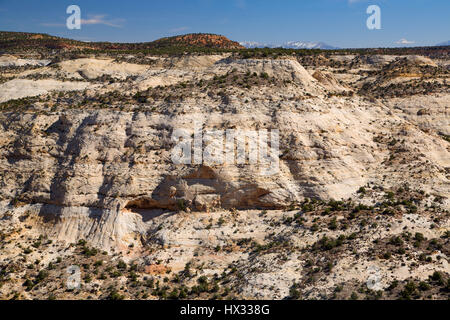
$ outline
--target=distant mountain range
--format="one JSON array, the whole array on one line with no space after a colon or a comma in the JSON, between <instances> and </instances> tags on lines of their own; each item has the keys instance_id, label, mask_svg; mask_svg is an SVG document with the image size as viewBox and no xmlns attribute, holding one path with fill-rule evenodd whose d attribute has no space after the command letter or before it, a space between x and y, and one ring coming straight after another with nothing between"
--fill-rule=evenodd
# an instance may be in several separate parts
<instances>
[{"instance_id":1,"label":"distant mountain range","mask_svg":"<svg viewBox=\"0 0 450 320\"><path fill-rule=\"evenodd\" d=\"M253 42L239 42L240 45L246 48L275 48L298 49L321 49L328 50L339 49L341 48L331 46L323 42L313 42L295 41L291 41L280 44L254 42ZM450 46L450 41L446 41L435 45L437 46Z\"/></svg>"},{"instance_id":2,"label":"distant mountain range","mask_svg":"<svg viewBox=\"0 0 450 320\"><path fill-rule=\"evenodd\" d=\"M334 47L322 42L312 42L294 41L290 41L282 44L258 43L260 42L240 42L240 46L241 45L247 48L275 48L298 49L339 49L336 47Z\"/></svg>"},{"instance_id":3,"label":"distant mountain range","mask_svg":"<svg viewBox=\"0 0 450 320\"><path fill-rule=\"evenodd\" d=\"M437 46L450 46L450 41L448 41L441 43L437 44Z\"/></svg>"}]
</instances>

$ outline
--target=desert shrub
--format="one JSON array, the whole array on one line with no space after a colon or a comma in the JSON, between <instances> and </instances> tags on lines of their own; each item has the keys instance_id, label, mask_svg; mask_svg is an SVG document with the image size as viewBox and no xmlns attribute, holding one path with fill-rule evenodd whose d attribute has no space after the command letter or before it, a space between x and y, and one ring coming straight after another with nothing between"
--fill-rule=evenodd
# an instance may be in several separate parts
<instances>
[{"instance_id":1,"label":"desert shrub","mask_svg":"<svg viewBox=\"0 0 450 320\"><path fill-rule=\"evenodd\" d=\"M426 291L430 289L431 288L429 284L423 281L422 280L419 284L419 289L422 291Z\"/></svg>"},{"instance_id":2,"label":"desert shrub","mask_svg":"<svg viewBox=\"0 0 450 320\"><path fill-rule=\"evenodd\" d=\"M114 301L120 300L124 300L125 296L121 295L117 290L118 289L112 288L114 289L110 289L109 295L107 296L107 300L116 300Z\"/></svg>"},{"instance_id":3,"label":"desert shrub","mask_svg":"<svg viewBox=\"0 0 450 320\"><path fill-rule=\"evenodd\" d=\"M366 194L366 191L364 187L360 187L357 192L359 194Z\"/></svg>"},{"instance_id":4,"label":"desert shrub","mask_svg":"<svg viewBox=\"0 0 450 320\"><path fill-rule=\"evenodd\" d=\"M331 221L328 227L331 230L336 230L337 228L337 220L335 216Z\"/></svg>"},{"instance_id":5,"label":"desert shrub","mask_svg":"<svg viewBox=\"0 0 450 320\"><path fill-rule=\"evenodd\" d=\"M291 287L289 291L289 299L296 300L300 299L301 297L301 293L299 289L299 285L294 283Z\"/></svg>"},{"instance_id":6,"label":"desert shrub","mask_svg":"<svg viewBox=\"0 0 450 320\"><path fill-rule=\"evenodd\" d=\"M436 282L441 285L444 284L444 281L442 273L441 273L437 271L435 271L431 277L431 280L435 282Z\"/></svg>"},{"instance_id":7,"label":"desert shrub","mask_svg":"<svg viewBox=\"0 0 450 320\"><path fill-rule=\"evenodd\" d=\"M126 270L127 269L127 265L123 260L119 260L118 265L117 263L117 268L122 270Z\"/></svg>"},{"instance_id":8,"label":"desert shrub","mask_svg":"<svg viewBox=\"0 0 450 320\"><path fill-rule=\"evenodd\" d=\"M421 242L425 240L425 238L423 234L421 233L416 233L414 237L415 240L420 243Z\"/></svg>"},{"instance_id":9,"label":"desert shrub","mask_svg":"<svg viewBox=\"0 0 450 320\"><path fill-rule=\"evenodd\" d=\"M36 277L36 282L39 282L47 278L49 274L48 271L44 270L41 270Z\"/></svg>"},{"instance_id":10,"label":"desert shrub","mask_svg":"<svg viewBox=\"0 0 450 320\"><path fill-rule=\"evenodd\" d=\"M400 237L396 236L398 237L394 237L390 239L389 244L390 244L394 245L399 246L403 245L403 241Z\"/></svg>"},{"instance_id":11,"label":"desert shrub","mask_svg":"<svg viewBox=\"0 0 450 320\"><path fill-rule=\"evenodd\" d=\"M403 299L409 300L413 297L412 296L416 294L416 292L417 288L414 282L410 281L405 285L404 290L401 291L400 294Z\"/></svg>"}]
</instances>

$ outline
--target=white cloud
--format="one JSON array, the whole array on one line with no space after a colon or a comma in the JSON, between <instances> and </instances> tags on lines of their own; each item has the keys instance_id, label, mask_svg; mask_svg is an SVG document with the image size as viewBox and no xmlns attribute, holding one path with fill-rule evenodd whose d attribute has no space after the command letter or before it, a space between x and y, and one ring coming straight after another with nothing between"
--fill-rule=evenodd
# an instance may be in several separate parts
<instances>
[{"instance_id":1,"label":"white cloud","mask_svg":"<svg viewBox=\"0 0 450 320\"><path fill-rule=\"evenodd\" d=\"M184 26L182 27L174 28L168 31L171 33L177 33L185 31L189 29L190 29L190 27Z\"/></svg>"},{"instance_id":2,"label":"white cloud","mask_svg":"<svg viewBox=\"0 0 450 320\"><path fill-rule=\"evenodd\" d=\"M90 18L86 19L81 19L81 24L84 25L95 25L99 24L108 26L113 27L122 27L122 25L125 21L124 19L120 19L106 20L106 15L90 15L88 17Z\"/></svg>"},{"instance_id":3,"label":"white cloud","mask_svg":"<svg viewBox=\"0 0 450 320\"><path fill-rule=\"evenodd\" d=\"M416 42L414 41L410 41L404 38L400 39L400 40L396 42L396 44L400 44L405 45L413 44Z\"/></svg>"},{"instance_id":4,"label":"white cloud","mask_svg":"<svg viewBox=\"0 0 450 320\"><path fill-rule=\"evenodd\" d=\"M88 15L88 19L81 19L81 25L104 25L117 28L121 28L125 22L127 20L123 19L106 19L107 15L101 14L103 15ZM41 26L50 27L66 27L66 24L62 23L40 23Z\"/></svg>"}]
</instances>

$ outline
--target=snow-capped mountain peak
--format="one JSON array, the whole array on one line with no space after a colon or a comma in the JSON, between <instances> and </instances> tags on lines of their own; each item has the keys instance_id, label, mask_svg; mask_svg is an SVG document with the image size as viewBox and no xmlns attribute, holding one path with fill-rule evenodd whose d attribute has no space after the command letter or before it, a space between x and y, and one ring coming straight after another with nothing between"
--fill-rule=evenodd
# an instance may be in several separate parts
<instances>
[{"instance_id":1,"label":"snow-capped mountain peak","mask_svg":"<svg viewBox=\"0 0 450 320\"><path fill-rule=\"evenodd\" d=\"M450 46L450 41L445 41L447 42L443 42L436 45L438 46Z\"/></svg>"},{"instance_id":2,"label":"snow-capped mountain peak","mask_svg":"<svg viewBox=\"0 0 450 320\"><path fill-rule=\"evenodd\" d=\"M286 42L282 44L273 44L254 42L249 41L247 42L240 42L241 45L247 48L275 48L298 49L336 49L336 48L322 42L312 42L296 41L292 41Z\"/></svg>"},{"instance_id":3,"label":"snow-capped mountain peak","mask_svg":"<svg viewBox=\"0 0 450 320\"><path fill-rule=\"evenodd\" d=\"M283 47L295 49L334 49L334 47L328 45L322 42L309 42L295 41L291 41L284 44Z\"/></svg>"}]
</instances>

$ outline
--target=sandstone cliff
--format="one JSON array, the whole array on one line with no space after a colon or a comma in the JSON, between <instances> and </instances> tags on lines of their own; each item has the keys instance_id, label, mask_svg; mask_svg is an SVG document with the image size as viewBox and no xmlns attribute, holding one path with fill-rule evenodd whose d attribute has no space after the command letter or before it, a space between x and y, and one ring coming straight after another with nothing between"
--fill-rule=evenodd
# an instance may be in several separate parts
<instances>
[{"instance_id":1,"label":"sandstone cliff","mask_svg":"<svg viewBox=\"0 0 450 320\"><path fill-rule=\"evenodd\" d=\"M329 90L340 90L335 81L323 84L315 79L295 60L236 60L219 56L206 64L195 64L196 70L172 60L172 67L135 65L92 59L61 62L57 68L44 67L40 72L64 79L61 86L54 86L42 92L50 80L36 80L34 86L40 89L27 91L20 89L21 95L38 95L49 91L90 89L87 95L109 94L119 83L103 84L84 81L68 82L71 76L83 75L86 79L96 79L105 74L124 83L119 85L134 92L150 79L168 80L171 72L174 85L165 91L185 90L175 86L183 81L211 81L209 93L199 87L192 87L182 100L175 102L147 99L139 110L93 110L61 109L32 112L5 112L1 114L0 195L6 205L26 204L33 212L54 223L46 230L54 236L72 242L82 237L106 249L116 245L126 246L135 241L134 234L146 235L146 221L167 210L173 211L184 210L204 211L216 208L233 209L281 209L302 201L306 198L343 199L353 197L358 189L370 182L388 186L395 186L406 181L412 186L448 197L448 169L450 162L448 143L435 133L426 133L414 123L392 113L391 109L381 103L372 103L360 97L327 97ZM201 121L203 129L280 130L279 172L270 176L259 175L258 167L246 164L207 165L176 165L170 160L175 141L170 140L173 131L181 128L193 131L193 123L196 119ZM242 78L257 83L249 88L238 84L221 89L213 78ZM25 85L33 80L14 80L3 84L2 100L17 98L16 94L5 89L20 81ZM37 102L36 109L44 108Z\"/></svg>"}]
</instances>

